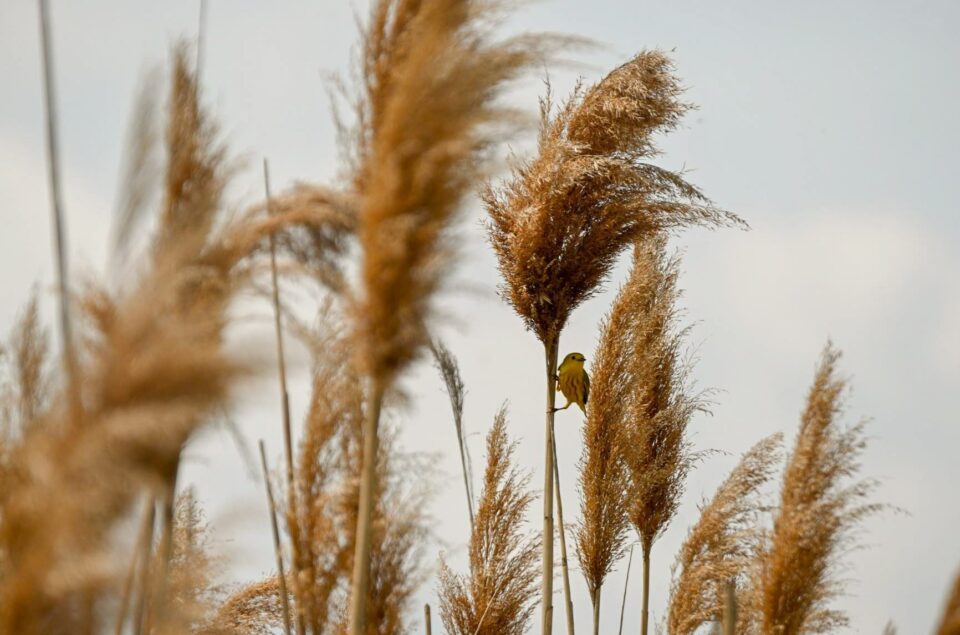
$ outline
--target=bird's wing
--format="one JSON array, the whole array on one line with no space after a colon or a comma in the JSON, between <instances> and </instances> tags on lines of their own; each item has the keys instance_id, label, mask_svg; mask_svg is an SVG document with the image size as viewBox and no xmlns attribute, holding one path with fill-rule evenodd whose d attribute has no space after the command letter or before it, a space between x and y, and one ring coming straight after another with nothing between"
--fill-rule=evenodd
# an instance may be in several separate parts
<instances>
[{"instance_id":1,"label":"bird's wing","mask_svg":"<svg viewBox=\"0 0 960 635\"><path fill-rule=\"evenodd\" d=\"M590 382L589 375L584 370L584 405L586 405L588 401L590 389Z\"/></svg>"}]
</instances>

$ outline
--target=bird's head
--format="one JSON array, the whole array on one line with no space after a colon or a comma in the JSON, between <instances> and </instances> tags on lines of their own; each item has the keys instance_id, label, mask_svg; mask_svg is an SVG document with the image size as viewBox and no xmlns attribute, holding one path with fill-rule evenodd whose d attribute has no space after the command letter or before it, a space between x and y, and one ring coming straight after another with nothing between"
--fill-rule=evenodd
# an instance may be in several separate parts
<instances>
[{"instance_id":1,"label":"bird's head","mask_svg":"<svg viewBox=\"0 0 960 635\"><path fill-rule=\"evenodd\" d=\"M567 364L574 363L582 365L586 360L585 356L582 354L577 352L573 352L566 355L563 361L563 364Z\"/></svg>"}]
</instances>

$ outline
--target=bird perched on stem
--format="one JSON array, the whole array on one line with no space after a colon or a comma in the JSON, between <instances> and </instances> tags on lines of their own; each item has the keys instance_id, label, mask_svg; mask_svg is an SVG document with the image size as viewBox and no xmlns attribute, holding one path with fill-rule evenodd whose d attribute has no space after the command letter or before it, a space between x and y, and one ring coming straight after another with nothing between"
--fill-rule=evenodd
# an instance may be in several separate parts
<instances>
[{"instance_id":1,"label":"bird perched on stem","mask_svg":"<svg viewBox=\"0 0 960 635\"><path fill-rule=\"evenodd\" d=\"M575 402L585 414L589 395L590 383L589 377L584 368L585 357L580 353L574 352L566 355L558 369L557 380L557 391L561 392L567 398L567 404L562 408L555 408L554 411L564 410Z\"/></svg>"}]
</instances>

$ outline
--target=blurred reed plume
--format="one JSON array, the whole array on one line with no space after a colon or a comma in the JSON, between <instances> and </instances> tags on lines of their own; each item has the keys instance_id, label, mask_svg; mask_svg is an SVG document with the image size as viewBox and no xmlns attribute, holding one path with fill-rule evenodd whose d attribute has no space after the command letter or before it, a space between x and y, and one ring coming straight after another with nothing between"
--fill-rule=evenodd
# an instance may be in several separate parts
<instances>
[{"instance_id":1,"label":"blurred reed plume","mask_svg":"<svg viewBox=\"0 0 960 635\"><path fill-rule=\"evenodd\" d=\"M442 341L436 340L431 343L431 351L434 357L435 363L443 379L450 401L458 443L471 529L474 523L474 513L473 490L469 457L469 453L466 446L462 420L464 407L465 388L456 359Z\"/></svg>"},{"instance_id":2,"label":"blurred reed plume","mask_svg":"<svg viewBox=\"0 0 960 635\"><path fill-rule=\"evenodd\" d=\"M291 550L291 587L298 621L306 633L317 635L333 632L345 632L350 579L358 513L359 486L362 469L362 427L368 406L358 370L351 360L349 341L343 334L344 328L333 314L326 316L317 337L317 349L323 351L314 358L313 393L299 448L293 491L288 492L290 513L287 519ZM371 550L371 593L365 621L370 632L388 635L408 632L407 618L414 592L423 581L423 552L428 531L424 508L431 474L414 457L396 453L391 436L387 435L378 456ZM424 476L414 482L403 476L413 471Z\"/></svg>"},{"instance_id":3,"label":"blurred reed plume","mask_svg":"<svg viewBox=\"0 0 960 635\"><path fill-rule=\"evenodd\" d=\"M619 407L623 429L622 455L628 474L627 515L640 537L643 566L642 633L647 633L648 621L650 558L653 544L666 529L678 509L687 474L696 458L691 452L686 430L693 413L705 409L700 395L693 393L688 380L689 368L681 358L681 348L686 331L678 326L677 297L678 258L666 255L666 237L661 235L638 244L634 250L632 271L617 300L621 316L617 336L618 355L623 361L622 378L628 396Z\"/></svg>"},{"instance_id":4,"label":"blurred reed plume","mask_svg":"<svg viewBox=\"0 0 960 635\"><path fill-rule=\"evenodd\" d=\"M85 633L103 630L108 604L120 585L112 528L124 521L141 495L163 501L159 559L141 557L140 568L161 567L146 579L159 580L155 588L138 590L149 595L143 620L161 629L174 613L167 608L173 591L169 574L175 546L173 493L181 449L193 433L224 407L231 381L244 369L225 352L222 341L230 300L248 283L256 263L250 257L264 237L283 222L279 218L268 225L252 214L228 223L218 223L222 210L220 199L228 175L223 148L215 140L215 130L200 109L184 46L176 48L168 113L167 156L163 180L165 184L150 256L124 288L114 293L91 282L76 300L86 321L86 331L78 343L80 408L71 408L63 387L34 418L45 433L26 435L6 466L4 479L9 485L0 496L0 549L6 555L0 585L0 632L28 634ZM121 243L125 245L151 197L143 193L129 198L145 204L126 208ZM157 179L133 178L135 183L151 183Z\"/></svg>"},{"instance_id":5,"label":"blurred reed plume","mask_svg":"<svg viewBox=\"0 0 960 635\"><path fill-rule=\"evenodd\" d=\"M498 102L505 83L542 58L543 40L530 36L494 42L490 28L507 4L477 0L381 0L374 3L362 45L361 92L357 102L357 127L354 136L352 184L359 196L360 287L353 306L354 338L368 392L364 456L350 614L350 635L364 635L369 586L369 555L381 400L398 375L428 345L428 326L433 296L443 282L452 248L448 230L464 199L482 173L482 152L505 134L510 111Z\"/></svg>"},{"instance_id":6,"label":"blurred reed plume","mask_svg":"<svg viewBox=\"0 0 960 635\"><path fill-rule=\"evenodd\" d=\"M847 381L836 374L840 353L829 342L822 353L801 419L800 429L784 472L779 507L772 530L761 546L754 578L756 583L751 632L797 635L812 632L828 632L846 625L848 621L843 611L831 607L831 603L844 589L840 558L856 545L855 532L866 517L883 509L882 505L864 502L876 485L873 480L857 480L860 456L866 445L863 421L845 428L840 421Z\"/></svg>"},{"instance_id":7,"label":"blurred reed plume","mask_svg":"<svg viewBox=\"0 0 960 635\"><path fill-rule=\"evenodd\" d=\"M559 337L572 311L599 291L620 252L636 241L660 231L683 226L744 224L736 216L718 209L680 175L646 162L657 155L655 135L673 130L689 107L678 99L682 90L667 56L656 51L644 51L586 90L578 89L555 113L549 95L542 101L538 156L516 165L512 177L499 186L488 186L482 194L489 218L488 231L503 279L502 296L544 345L547 398L543 543L543 634L548 635L552 628L553 522L553 414Z\"/></svg>"},{"instance_id":8,"label":"blurred reed plume","mask_svg":"<svg viewBox=\"0 0 960 635\"><path fill-rule=\"evenodd\" d=\"M960 575L955 580L946 601L941 619L937 631L937 635L960 635Z\"/></svg>"},{"instance_id":9,"label":"blurred reed plume","mask_svg":"<svg viewBox=\"0 0 960 635\"><path fill-rule=\"evenodd\" d=\"M535 496L526 490L527 481L513 465L514 444L510 444L506 431L506 412L501 408L487 437L487 462L481 496L470 539L468 575L457 575L442 561L440 575L440 612L445 629L451 635L521 635L526 632L535 607L537 588L537 557L540 547L538 537L524 535L522 527L526 513Z\"/></svg>"},{"instance_id":10,"label":"blurred reed plume","mask_svg":"<svg viewBox=\"0 0 960 635\"><path fill-rule=\"evenodd\" d=\"M690 530L677 556L667 615L667 632L671 635L692 635L704 624L722 621L724 606L724 587L732 580L742 579L749 571L756 556L760 535L759 515L765 507L759 491L771 478L781 455L782 435L777 434L760 441L746 453L709 502L700 507L698 520Z\"/></svg>"}]
</instances>

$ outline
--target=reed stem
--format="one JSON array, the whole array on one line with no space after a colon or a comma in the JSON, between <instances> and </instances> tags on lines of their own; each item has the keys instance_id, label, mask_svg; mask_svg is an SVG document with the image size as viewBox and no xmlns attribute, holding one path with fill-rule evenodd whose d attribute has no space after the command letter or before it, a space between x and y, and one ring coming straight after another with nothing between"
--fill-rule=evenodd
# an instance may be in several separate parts
<instances>
[{"instance_id":1,"label":"reed stem","mask_svg":"<svg viewBox=\"0 0 960 635\"><path fill-rule=\"evenodd\" d=\"M544 504L542 543L542 635L552 635L553 607L553 505L554 465L553 432L555 413L556 374L558 361L558 336L551 336L545 345L546 377L547 390L546 401L544 482L543 500Z\"/></svg>"},{"instance_id":2,"label":"reed stem","mask_svg":"<svg viewBox=\"0 0 960 635\"><path fill-rule=\"evenodd\" d=\"M62 199L58 126L57 121L55 75L48 0L39 0L39 8L44 86L48 164L48 177L51 200L51 211L54 234L54 255L58 281L60 335L62 342L63 361L66 372L67 388L72 417L76 418L80 413L79 385L77 381L77 367L73 344L70 310L69 272L66 244L66 233Z\"/></svg>"},{"instance_id":3,"label":"reed stem","mask_svg":"<svg viewBox=\"0 0 960 635\"><path fill-rule=\"evenodd\" d=\"M154 496L150 496L148 503L143 527L144 531L140 545L141 568L138 583L139 595L133 617L134 633L143 633L145 624L147 609L147 604L149 600L150 588L151 557L155 530L156 500Z\"/></svg>"},{"instance_id":4,"label":"reed stem","mask_svg":"<svg viewBox=\"0 0 960 635\"><path fill-rule=\"evenodd\" d=\"M376 478L378 451L378 430L384 390L378 381L373 381L368 408L363 427L363 469L360 484L359 504L352 578L349 620L349 635L366 635L366 610L369 585L369 572L372 530L372 520L376 487Z\"/></svg>"},{"instance_id":5,"label":"reed stem","mask_svg":"<svg viewBox=\"0 0 960 635\"><path fill-rule=\"evenodd\" d=\"M634 548L634 544L631 544L628 560L628 564L625 577L624 588L621 607L618 635L622 635L625 610L630 572L632 563L632 556Z\"/></svg>"},{"instance_id":6,"label":"reed stem","mask_svg":"<svg viewBox=\"0 0 960 635\"><path fill-rule=\"evenodd\" d=\"M593 611L593 635L599 635L600 611L601 588L597 588L595 592L593 593L591 598Z\"/></svg>"},{"instance_id":7,"label":"reed stem","mask_svg":"<svg viewBox=\"0 0 960 635\"><path fill-rule=\"evenodd\" d=\"M425 631L426 635L432 635L431 609L429 604L425 604L424 607Z\"/></svg>"},{"instance_id":8,"label":"reed stem","mask_svg":"<svg viewBox=\"0 0 960 635\"><path fill-rule=\"evenodd\" d=\"M642 541L642 548L643 574L642 604L641 635L647 635L648 631L649 605L649 591L650 569L650 555L652 544L646 541Z\"/></svg>"},{"instance_id":9,"label":"reed stem","mask_svg":"<svg viewBox=\"0 0 960 635\"><path fill-rule=\"evenodd\" d=\"M574 635L574 621L573 606L571 596L568 564L562 503L561 491L555 435L555 425L551 431L551 441L553 449L553 459L556 500L561 553L561 564L566 618L568 635Z\"/></svg>"},{"instance_id":10,"label":"reed stem","mask_svg":"<svg viewBox=\"0 0 960 635\"><path fill-rule=\"evenodd\" d=\"M269 470L267 462L264 443L261 438L259 445L261 464L269 508L274 549L277 563L279 589L283 614L284 630L285 635L292 635L291 627L289 598L286 584L286 580L277 519L276 514L276 508L269 476Z\"/></svg>"}]
</instances>

